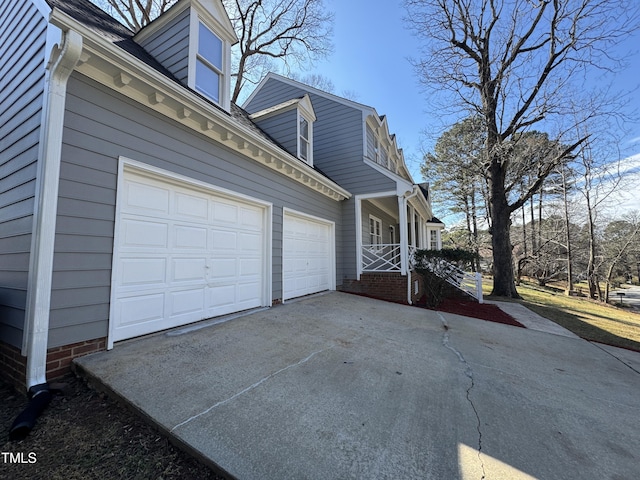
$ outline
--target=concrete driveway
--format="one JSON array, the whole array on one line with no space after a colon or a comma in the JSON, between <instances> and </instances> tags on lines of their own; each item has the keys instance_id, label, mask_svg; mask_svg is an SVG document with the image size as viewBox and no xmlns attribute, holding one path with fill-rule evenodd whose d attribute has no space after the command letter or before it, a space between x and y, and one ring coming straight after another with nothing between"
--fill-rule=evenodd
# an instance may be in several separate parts
<instances>
[{"instance_id":1,"label":"concrete driveway","mask_svg":"<svg viewBox=\"0 0 640 480\"><path fill-rule=\"evenodd\" d=\"M197 330L174 331L119 344L112 350L77 359L80 370L127 401L178 442L208 462L238 479L403 479L631 479L640 478L640 354L625 352L627 364L617 358L617 349L604 349L582 340L399 305L341 293L330 293L283 305Z\"/></svg>"}]
</instances>

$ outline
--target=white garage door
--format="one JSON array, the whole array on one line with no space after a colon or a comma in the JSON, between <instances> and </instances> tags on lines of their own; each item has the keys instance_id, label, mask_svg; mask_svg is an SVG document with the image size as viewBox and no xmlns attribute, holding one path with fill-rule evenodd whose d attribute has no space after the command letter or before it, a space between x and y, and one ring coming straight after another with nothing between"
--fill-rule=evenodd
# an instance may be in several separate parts
<instances>
[{"instance_id":1,"label":"white garage door","mask_svg":"<svg viewBox=\"0 0 640 480\"><path fill-rule=\"evenodd\" d=\"M115 236L114 277L111 314L112 330L111 341L117 341L216 316L265 305L265 255L265 206L189 185L125 170L118 194L119 220Z\"/></svg>"},{"instance_id":2,"label":"white garage door","mask_svg":"<svg viewBox=\"0 0 640 480\"><path fill-rule=\"evenodd\" d=\"M283 222L283 296L284 300L335 288L334 230L333 223L285 210Z\"/></svg>"}]
</instances>

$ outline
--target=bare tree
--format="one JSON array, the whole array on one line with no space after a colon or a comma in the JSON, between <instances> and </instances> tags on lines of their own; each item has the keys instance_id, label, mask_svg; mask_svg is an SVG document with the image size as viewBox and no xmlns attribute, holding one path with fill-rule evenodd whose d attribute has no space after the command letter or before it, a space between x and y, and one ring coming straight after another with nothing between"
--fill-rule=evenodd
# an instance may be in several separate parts
<instances>
[{"instance_id":1,"label":"bare tree","mask_svg":"<svg viewBox=\"0 0 640 480\"><path fill-rule=\"evenodd\" d=\"M308 67L314 60L325 57L332 51L332 42L333 14L325 9L324 0L217 0L222 2L231 20L240 42L233 51L235 85L232 94L232 101L237 102L243 87L248 83L257 84L269 71L278 70L280 63L286 70L293 65ZM135 33L169 8L178 0L91 0L123 22Z\"/></svg>"},{"instance_id":2,"label":"bare tree","mask_svg":"<svg viewBox=\"0 0 640 480\"><path fill-rule=\"evenodd\" d=\"M93 0L93 2L113 15L125 23L132 31L136 32L149 23L158 16L167 10L178 0Z\"/></svg>"},{"instance_id":3,"label":"bare tree","mask_svg":"<svg viewBox=\"0 0 640 480\"><path fill-rule=\"evenodd\" d=\"M237 65L232 100L236 102L244 86L248 83L257 84L267 69L272 67L274 61L281 61L287 70L291 64L310 64L313 60L327 56L332 50L331 38L333 23L333 14L325 10L323 0L223 0L239 39L238 50L236 57Z\"/></svg>"},{"instance_id":4,"label":"bare tree","mask_svg":"<svg viewBox=\"0 0 640 480\"><path fill-rule=\"evenodd\" d=\"M614 66L608 50L637 25L638 4L623 0L406 0L411 26L424 41L423 58L413 63L420 79L426 86L450 93L459 109L479 115L486 135L484 166L489 187L494 276L493 294L511 297L519 297L515 287L510 234L511 215L537 191L546 177L585 141L586 137L576 136L564 118L566 101L580 95L580 91L572 86L571 79L595 66ZM553 140L564 147L539 165L537 177L517 195L508 189L508 180L512 167L510 149L517 135L543 123L554 128Z\"/></svg>"},{"instance_id":5,"label":"bare tree","mask_svg":"<svg viewBox=\"0 0 640 480\"><path fill-rule=\"evenodd\" d=\"M607 226L606 233L607 258L609 264L607 270L605 291L603 301L608 303L609 299L609 294L614 270L623 257L629 253L635 246L637 251L638 240L640 239L640 214L636 210L628 214L623 220L613 221Z\"/></svg>"}]
</instances>

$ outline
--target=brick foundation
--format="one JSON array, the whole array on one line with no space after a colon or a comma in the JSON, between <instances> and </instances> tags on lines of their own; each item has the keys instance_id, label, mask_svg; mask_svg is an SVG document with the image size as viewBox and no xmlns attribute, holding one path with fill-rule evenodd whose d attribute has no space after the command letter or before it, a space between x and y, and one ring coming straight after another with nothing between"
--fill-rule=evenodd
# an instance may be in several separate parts
<instances>
[{"instance_id":1,"label":"brick foundation","mask_svg":"<svg viewBox=\"0 0 640 480\"><path fill-rule=\"evenodd\" d=\"M58 378L65 375L71 371L71 363L74 358L106 349L106 338L100 338L48 349L47 354L46 376L48 381ZM26 385L26 368L27 358L21 355L20 349L0 341L0 374L3 380L11 384L20 389L24 389Z\"/></svg>"},{"instance_id":2,"label":"brick foundation","mask_svg":"<svg viewBox=\"0 0 640 480\"><path fill-rule=\"evenodd\" d=\"M20 349L0 341L0 375L2 380L24 392L26 373L26 358L21 355Z\"/></svg>"},{"instance_id":3,"label":"brick foundation","mask_svg":"<svg viewBox=\"0 0 640 480\"><path fill-rule=\"evenodd\" d=\"M344 279L340 290L346 292L364 295L384 300L400 303L407 304L407 277L395 272L381 272L379 273L362 273L360 281L356 280Z\"/></svg>"}]
</instances>

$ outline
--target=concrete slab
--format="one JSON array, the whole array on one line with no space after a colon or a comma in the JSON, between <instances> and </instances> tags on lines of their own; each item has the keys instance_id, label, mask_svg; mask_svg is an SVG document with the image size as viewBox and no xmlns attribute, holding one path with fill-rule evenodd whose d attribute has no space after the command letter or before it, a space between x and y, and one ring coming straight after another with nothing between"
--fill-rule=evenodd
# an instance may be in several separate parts
<instances>
[{"instance_id":1,"label":"concrete slab","mask_svg":"<svg viewBox=\"0 0 640 480\"><path fill-rule=\"evenodd\" d=\"M116 345L115 349L77 359L78 368L117 394L205 460L238 479L403 479L636 478L640 472L640 375L607 352L585 341L333 292L284 305L182 335L161 334Z\"/></svg>"}]
</instances>

